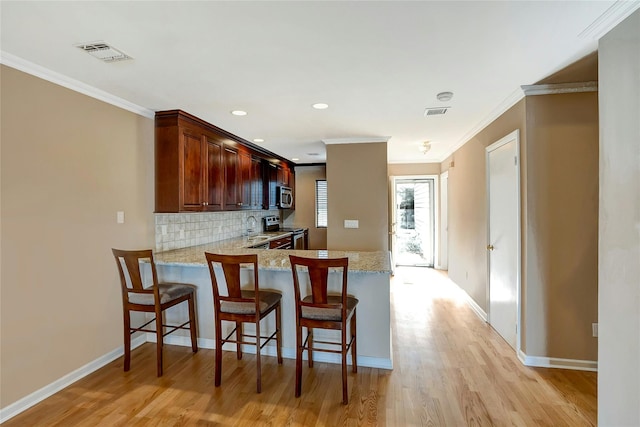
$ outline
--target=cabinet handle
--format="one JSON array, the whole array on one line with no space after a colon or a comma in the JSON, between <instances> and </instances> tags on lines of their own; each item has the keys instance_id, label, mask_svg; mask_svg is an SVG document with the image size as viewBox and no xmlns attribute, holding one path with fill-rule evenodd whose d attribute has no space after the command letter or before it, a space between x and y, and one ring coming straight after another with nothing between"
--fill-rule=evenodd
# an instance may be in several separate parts
<instances>
[{"instance_id":1,"label":"cabinet handle","mask_svg":"<svg viewBox=\"0 0 640 427\"><path fill-rule=\"evenodd\" d=\"M494 250L494 246L492 245L487 245L487 250L493 251Z\"/></svg>"},{"instance_id":2,"label":"cabinet handle","mask_svg":"<svg viewBox=\"0 0 640 427\"><path fill-rule=\"evenodd\" d=\"M241 203L237 203L237 206L241 206L244 204Z\"/></svg>"}]
</instances>

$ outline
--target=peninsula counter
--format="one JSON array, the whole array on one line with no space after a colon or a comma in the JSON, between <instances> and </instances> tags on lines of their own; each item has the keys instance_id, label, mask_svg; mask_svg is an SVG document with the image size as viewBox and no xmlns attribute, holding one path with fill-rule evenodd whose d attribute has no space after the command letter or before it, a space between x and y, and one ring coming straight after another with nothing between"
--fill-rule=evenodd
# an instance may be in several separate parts
<instances>
[{"instance_id":1,"label":"peninsula counter","mask_svg":"<svg viewBox=\"0 0 640 427\"><path fill-rule=\"evenodd\" d=\"M215 340L213 310L213 297L210 274L206 262L204 252L231 254L257 254L260 288L278 291L282 294L282 357L295 359L295 312L293 283L289 254L312 258L332 258L349 257L348 293L358 298L357 315L358 365L392 370L391 332L390 327L390 280L391 268L389 252L368 252L312 250L273 250L238 248L233 250L229 245L209 244L155 253L154 257L160 281L190 283L197 286L196 305L198 324L199 347L215 349ZM168 322L181 320L187 318L187 308L180 305L167 310L166 317ZM321 362L340 363L340 355L315 351L313 359ZM165 338L166 344L190 345L188 335L180 336L179 331ZM313 335L318 339L340 340L337 331L316 330ZM338 291L341 278L339 273L329 273L329 291ZM247 289L252 288L253 268L247 268L242 271L242 284L247 283ZM275 327L274 316L268 316L261 324L262 331L273 331ZM262 349L262 354L275 356L275 342L271 342ZM227 335L233 328L233 322L223 322L223 334ZM245 324L245 333L255 333L253 325ZM245 346L244 351L255 354L255 346ZM234 345L226 344L224 350L236 351ZM155 334L148 334L148 340L155 340ZM223 274L220 268L215 274Z\"/></svg>"}]
</instances>

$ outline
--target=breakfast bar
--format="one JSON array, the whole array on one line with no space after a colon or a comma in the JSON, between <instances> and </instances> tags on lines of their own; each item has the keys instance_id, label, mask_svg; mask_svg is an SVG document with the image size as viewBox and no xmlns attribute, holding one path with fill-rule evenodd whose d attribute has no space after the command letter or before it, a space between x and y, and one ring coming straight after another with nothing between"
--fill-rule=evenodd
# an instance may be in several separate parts
<instances>
[{"instance_id":1,"label":"breakfast bar","mask_svg":"<svg viewBox=\"0 0 640 427\"><path fill-rule=\"evenodd\" d=\"M295 359L295 310L292 273L288 255L312 258L336 258L345 257L349 258L348 283L348 293L359 299L357 311L358 364L362 366L389 369L393 368L391 347L390 310L390 282L391 266L389 252L334 251L330 250L273 250L250 248L256 242L244 237L231 242L220 242L155 253L154 257L160 279L165 282L191 283L197 286L198 344L204 348L215 348L213 308L213 298L210 275L206 262L204 252L231 254L258 254L258 262L260 289L274 290L282 294L282 353L285 358ZM167 310L167 321L186 318L186 307L177 306ZM340 355L316 352L313 359L321 362L340 363ZM340 337L333 331L318 330L313 333L319 339L335 340ZM189 338L185 336L166 337L165 342L169 344L189 345ZM339 274L329 273L329 290L337 290L340 278ZM276 328L272 315L261 323L262 330L272 331ZM252 270L248 268L241 271L242 281L251 287ZM275 343L271 342L261 350L264 355L276 356ZM223 325L223 334L227 334L233 329L233 324ZM245 328L246 333L253 333L253 325L247 324ZM255 352L255 346L246 346L242 351ZM230 344L225 350L236 350ZM268 239L279 237L274 235Z\"/></svg>"}]
</instances>

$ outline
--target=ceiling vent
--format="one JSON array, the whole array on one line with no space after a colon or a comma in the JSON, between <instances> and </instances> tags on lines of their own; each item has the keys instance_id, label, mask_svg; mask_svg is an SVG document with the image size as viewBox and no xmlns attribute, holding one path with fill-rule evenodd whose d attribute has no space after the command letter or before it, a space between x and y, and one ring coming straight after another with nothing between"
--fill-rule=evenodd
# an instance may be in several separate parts
<instances>
[{"instance_id":1,"label":"ceiling vent","mask_svg":"<svg viewBox=\"0 0 640 427\"><path fill-rule=\"evenodd\" d=\"M429 107L425 109L424 114L425 117L436 115L440 115L445 114L450 107Z\"/></svg>"},{"instance_id":2,"label":"ceiling vent","mask_svg":"<svg viewBox=\"0 0 640 427\"><path fill-rule=\"evenodd\" d=\"M100 42L84 43L79 44L75 45L77 47L92 55L92 56L105 62L114 62L134 59L123 52L115 48L104 42Z\"/></svg>"}]
</instances>

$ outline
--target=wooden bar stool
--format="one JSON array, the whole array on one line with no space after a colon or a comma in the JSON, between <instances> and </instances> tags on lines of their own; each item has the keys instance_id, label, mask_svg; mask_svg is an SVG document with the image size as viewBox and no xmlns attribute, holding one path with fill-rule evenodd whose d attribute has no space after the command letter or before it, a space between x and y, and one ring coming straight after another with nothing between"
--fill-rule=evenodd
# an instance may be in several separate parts
<instances>
[{"instance_id":1,"label":"wooden bar stool","mask_svg":"<svg viewBox=\"0 0 640 427\"><path fill-rule=\"evenodd\" d=\"M308 361L309 367L313 366L313 350L341 354L342 362L342 380L343 404L348 404L347 371L347 354L351 348L352 364L352 372L357 373L356 328L356 308L358 301L355 297L347 296L347 289L348 258L320 259L305 258L289 255L293 276L296 312L296 385L295 396L299 397L301 393L302 365L302 355L304 350L308 350ZM341 330L341 343L315 340L316 343L336 345L340 346L340 350L314 348L313 328ZM330 269L342 269L341 293L337 295L328 295L328 274ZM311 287L311 294L301 298L301 283L300 276L306 269ZM307 327L307 337L303 343L302 339L302 327ZM349 321L349 332L347 332L347 325Z\"/></svg>"},{"instance_id":2,"label":"wooden bar stool","mask_svg":"<svg viewBox=\"0 0 640 427\"><path fill-rule=\"evenodd\" d=\"M130 367L131 343L131 335L136 332L156 332L157 348L157 377L163 376L163 337L179 329L190 329L192 352L197 353L197 330L195 310L195 285L176 283L159 283L153 256L152 250L124 250L112 249L118 269L121 283L124 323L124 371L129 371ZM189 320L179 325L166 325L163 321L163 315L165 310L184 301L188 301ZM155 318L139 327L131 327L130 315L131 311L155 313ZM142 281L140 267L145 259L149 259L152 275L152 284L151 288L145 288ZM155 322L155 330L145 329L151 322ZM171 328L166 333L163 328Z\"/></svg>"},{"instance_id":3,"label":"wooden bar stool","mask_svg":"<svg viewBox=\"0 0 640 427\"><path fill-rule=\"evenodd\" d=\"M257 381L257 392L261 393L261 349L270 341L275 338L276 342L278 364L282 364L281 343L281 294L270 291L260 290L258 276L258 259L256 254L244 255L218 255L220 254L205 253L211 277L213 291L216 344L215 377L215 387L221 386L222 349L223 343L236 343L238 361L242 358L242 344L256 345ZM240 266L244 265L253 265L253 274L254 290L241 290ZM276 330L269 336L261 336L260 321L275 309ZM214 270L216 264L221 264L226 284L227 296L223 295ZM222 320L235 322L236 326L226 338L222 338ZM255 323L255 335L244 335L243 330L243 323ZM254 338L256 341L244 341L245 337ZM236 339L230 339L235 332Z\"/></svg>"}]
</instances>

